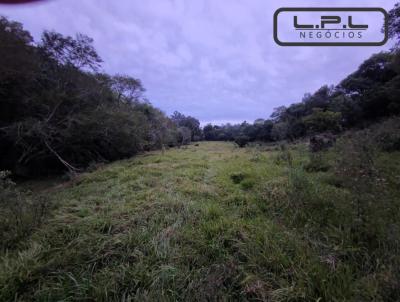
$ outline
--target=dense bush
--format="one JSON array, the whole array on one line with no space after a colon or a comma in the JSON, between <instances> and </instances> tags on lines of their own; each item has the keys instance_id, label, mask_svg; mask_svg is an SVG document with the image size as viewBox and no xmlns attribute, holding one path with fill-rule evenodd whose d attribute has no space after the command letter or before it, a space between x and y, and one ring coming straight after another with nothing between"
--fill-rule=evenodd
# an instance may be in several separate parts
<instances>
[{"instance_id":1,"label":"dense bush","mask_svg":"<svg viewBox=\"0 0 400 302\"><path fill-rule=\"evenodd\" d=\"M295 158L290 162L286 160L286 148L278 153L282 163L287 164L287 175L284 181L273 180L267 183L266 192L266 208L279 222L291 227L303 238L307 238L316 252L321 255L321 260L331 266L333 275L346 266L353 278L357 278L361 281L369 284L359 283L360 288L374 288L374 292L359 292L354 300L369 300L396 301L399 294L400 274L397 268L400 263L398 252L400 248L400 230L398 226L400 205L397 192L398 182L389 174L384 174L383 169L391 169L379 163L380 156L387 156L379 151L375 133L377 126L369 130L348 133L340 139L335 147L326 152L311 154L310 162L304 166L304 163ZM391 164L383 162L386 166ZM389 175L391 179L385 179ZM329 165L330 169L325 168Z\"/></svg>"},{"instance_id":2,"label":"dense bush","mask_svg":"<svg viewBox=\"0 0 400 302\"><path fill-rule=\"evenodd\" d=\"M280 144L279 147L279 151L274 157L274 162L279 165L285 165L292 166L293 164L293 157L291 152L286 144Z\"/></svg>"},{"instance_id":3,"label":"dense bush","mask_svg":"<svg viewBox=\"0 0 400 302\"><path fill-rule=\"evenodd\" d=\"M399 116L394 118L390 119L378 124L372 128L373 134L379 148L384 151L400 151L400 120Z\"/></svg>"},{"instance_id":4,"label":"dense bush","mask_svg":"<svg viewBox=\"0 0 400 302\"><path fill-rule=\"evenodd\" d=\"M326 159L323 152L319 152L315 153L310 153L309 157L309 161L304 167L306 171L311 172L325 172L329 170L330 166Z\"/></svg>"},{"instance_id":5,"label":"dense bush","mask_svg":"<svg viewBox=\"0 0 400 302\"><path fill-rule=\"evenodd\" d=\"M235 138L235 142L240 148L244 147L248 144L250 140L248 136L247 136L241 135L243 136L239 136Z\"/></svg>"},{"instance_id":6,"label":"dense bush","mask_svg":"<svg viewBox=\"0 0 400 302\"><path fill-rule=\"evenodd\" d=\"M176 126L183 129L179 132L186 131L186 136L188 136L189 137L185 140L188 142L193 141L197 141L201 140L203 135L202 131L200 127L200 122L195 118L190 116L186 116L183 114L176 111L175 111L173 115L172 114L171 119L176 125Z\"/></svg>"}]
</instances>

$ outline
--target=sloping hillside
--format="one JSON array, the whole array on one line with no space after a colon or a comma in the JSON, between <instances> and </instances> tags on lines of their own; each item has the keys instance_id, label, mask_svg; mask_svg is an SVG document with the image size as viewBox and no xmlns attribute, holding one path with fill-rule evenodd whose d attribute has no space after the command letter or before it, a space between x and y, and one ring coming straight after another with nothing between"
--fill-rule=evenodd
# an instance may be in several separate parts
<instances>
[{"instance_id":1,"label":"sloping hillside","mask_svg":"<svg viewBox=\"0 0 400 302\"><path fill-rule=\"evenodd\" d=\"M0 272L0 300L78 301L250 300L295 301L392 300L398 294L399 234L398 206L400 153L381 154L376 160L386 180L386 190L379 192L379 207L375 208L368 202L360 215L360 205L354 207L354 192L334 176L331 168L326 172L307 172L302 168L309 164L306 145L296 145L285 148L262 146L239 148L230 143L204 142L190 147L149 153L101 167L95 172L82 175L72 183L45 191L54 206L48 220L14 251L2 254ZM333 154L323 154L329 159Z\"/></svg>"}]
</instances>

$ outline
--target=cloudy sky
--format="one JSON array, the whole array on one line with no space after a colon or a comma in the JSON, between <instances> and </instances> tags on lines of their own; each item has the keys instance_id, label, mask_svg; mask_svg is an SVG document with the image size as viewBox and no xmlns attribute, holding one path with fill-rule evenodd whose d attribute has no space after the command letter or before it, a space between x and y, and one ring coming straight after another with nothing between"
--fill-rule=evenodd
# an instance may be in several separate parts
<instances>
[{"instance_id":1,"label":"cloudy sky","mask_svg":"<svg viewBox=\"0 0 400 302\"><path fill-rule=\"evenodd\" d=\"M146 96L155 105L168 114L176 110L197 117L202 123L211 122L216 123L250 121L260 118L267 118L275 107L299 101L305 92L313 92L325 84L336 84L355 69L371 54L388 49L389 45L381 47L283 47L276 45L273 39L273 14L279 7L302 6L333 6L382 7L388 10L394 6L396 0L320 0L314 1L298 0L168 0L50 0L32 5L0 5L0 14L23 23L37 41L44 29L55 30L63 34L72 35L78 32L84 33L94 38L96 47L104 62L103 69L109 73L127 74L141 79L146 89Z\"/></svg>"}]
</instances>

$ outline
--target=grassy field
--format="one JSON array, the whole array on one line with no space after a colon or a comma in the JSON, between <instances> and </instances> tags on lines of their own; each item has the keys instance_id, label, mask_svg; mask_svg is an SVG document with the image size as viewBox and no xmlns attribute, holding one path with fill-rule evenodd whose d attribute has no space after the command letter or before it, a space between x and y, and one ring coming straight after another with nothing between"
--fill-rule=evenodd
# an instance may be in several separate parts
<instances>
[{"instance_id":1,"label":"grassy field","mask_svg":"<svg viewBox=\"0 0 400 302\"><path fill-rule=\"evenodd\" d=\"M385 174L387 186L379 195L380 200L387 200L390 207L380 204L379 209L372 203L363 208L366 214L360 215L360 207L353 207L354 193L334 179L331 172L306 172L303 168L309 161L305 145L296 145L283 152L277 147L259 147L237 148L232 143L202 142L185 148L149 153L107 165L67 183L46 189L41 192L49 197L53 206L50 216L43 225L15 247L1 255L0 272L0 301L45 301L231 301L235 300L272 301L395 301L399 293L399 222L398 205L394 201L399 195L400 153L394 153L380 157L377 161ZM363 223L356 224L359 217Z\"/></svg>"}]
</instances>

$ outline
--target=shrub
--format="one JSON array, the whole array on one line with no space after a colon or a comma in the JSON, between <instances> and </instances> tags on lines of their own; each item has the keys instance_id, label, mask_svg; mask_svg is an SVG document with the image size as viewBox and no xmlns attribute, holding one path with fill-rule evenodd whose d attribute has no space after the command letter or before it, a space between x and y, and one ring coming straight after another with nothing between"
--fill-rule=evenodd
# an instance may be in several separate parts
<instances>
[{"instance_id":1,"label":"shrub","mask_svg":"<svg viewBox=\"0 0 400 302\"><path fill-rule=\"evenodd\" d=\"M315 135L310 138L310 151L313 152L317 152L321 151L326 150L333 146L336 140L335 136L329 133L325 133L323 134Z\"/></svg>"},{"instance_id":2,"label":"shrub","mask_svg":"<svg viewBox=\"0 0 400 302\"><path fill-rule=\"evenodd\" d=\"M236 172L238 173L232 173L230 177L233 182L233 183L238 184L244 180L245 176L245 174L241 172Z\"/></svg>"},{"instance_id":3,"label":"shrub","mask_svg":"<svg viewBox=\"0 0 400 302\"><path fill-rule=\"evenodd\" d=\"M249 142L250 140L251 139L247 136L242 135L235 138L235 143L241 148L245 147Z\"/></svg>"},{"instance_id":4,"label":"shrub","mask_svg":"<svg viewBox=\"0 0 400 302\"><path fill-rule=\"evenodd\" d=\"M400 117L395 117L384 122L375 127L372 128L374 135L373 135L380 149L384 151L400 151Z\"/></svg>"},{"instance_id":5,"label":"shrub","mask_svg":"<svg viewBox=\"0 0 400 302\"><path fill-rule=\"evenodd\" d=\"M47 199L42 196L34 197L30 196L29 192L23 192L17 188L15 183L9 179L10 172L6 171L0 171L0 249L7 249L12 248L17 244L19 240L29 235L32 230L41 224L48 209L48 204Z\"/></svg>"},{"instance_id":6,"label":"shrub","mask_svg":"<svg viewBox=\"0 0 400 302\"><path fill-rule=\"evenodd\" d=\"M178 130L178 138L179 146L183 145L187 145L190 144L191 140L191 131L189 128L185 127L179 127Z\"/></svg>"},{"instance_id":7,"label":"shrub","mask_svg":"<svg viewBox=\"0 0 400 302\"><path fill-rule=\"evenodd\" d=\"M336 151L336 155L334 167L334 172L336 176L342 178L347 184L349 188L356 191L356 193L363 193L368 192L372 189L371 185L375 184L378 177L378 173L373 159L376 158L377 148L370 132L371 131L360 131L362 132L351 133L344 137L337 146Z\"/></svg>"},{"instance_id":8,"label":"shrub","mask_svg":"<svg viewBox=\"0 0 400 302\"><path fill-rule=\"evenodd\" d=\"M292 154L288 148L286 144L281 144L279 147L279 151L275 158L275 163L279 165L282 164L287 164L290 168L293 164L293 158Z\"/></svg>"},{"instance_id":9,"label":"shrub","mask_svg":"<svg viewBox=\"0 0 400 302\"><path fill-rule=\"evenodd\" d=\"M243 180L245 181L241 182L241 188L244 190L249 190L253 188L255 184L253 180L247 179L248 180Z\"/></svg>"},{"instance_id":10,"label":"shrub","mask_svg":"<svg viewBox=\"0 0 400 302\"><path fill-rule=\"evenodd\" d=\"M324 111L319 108L314 108L312 114L307 116L302 119L306 127L308 132L316 133L327 131L341 132L341 127L340 122L342 117L340 112Z\"/></svg>"},{"instance_id":11,"label":"shrub","mask_svg":"<svg viewBox=\"0 0 400 302\"><path fill-rule=\"evenodd\" d=\"M308 172L325 172L329 170L330 166L327 162L322 153L320 152L318 153L310 153L309 158L309 162L306 164L305 169Z\"/></svg>"},{"instance_id":12,"label":"shrub","mask_svg":"<svg viewBox=\"0 0 400 302\"><path fill-rule=\"evenodd\" d=\"M288 189L288 196L290 201L292 205L297 207L300 206L305 206L315 195L314 187L313 184L304 172L303 167L290 167L289 170L288 180L289 184Z\"/></svg>"},{"instance_id":13,"label":"shrub","mask_svg":"<svg viewBox=\"0 0 400 302\"><path fill-rule=\"evenodd\" d=\"M396 224L396 219L390 213L397 213L398 202L395 201L389 192L386 181L377 166L374 159L377 158L377 147L373 137L369 131L362 131L345 137L338 146L337 151L337 155L334 167L334 174L336 178L341 180L341 185L351 193L351 205L353 213L352 237L355 244L367 245L372 249L380 245L389 243L389 235L392 231L390 226Z\"/></svg>"}]
</instances>

